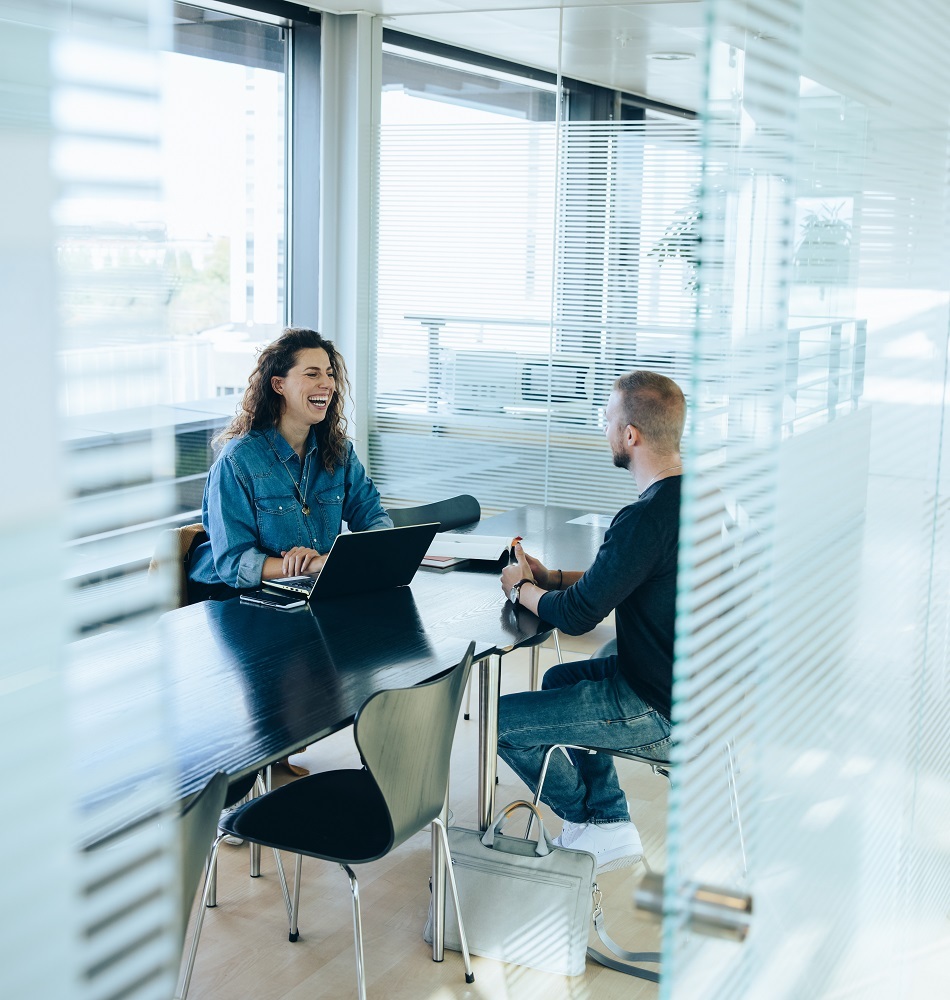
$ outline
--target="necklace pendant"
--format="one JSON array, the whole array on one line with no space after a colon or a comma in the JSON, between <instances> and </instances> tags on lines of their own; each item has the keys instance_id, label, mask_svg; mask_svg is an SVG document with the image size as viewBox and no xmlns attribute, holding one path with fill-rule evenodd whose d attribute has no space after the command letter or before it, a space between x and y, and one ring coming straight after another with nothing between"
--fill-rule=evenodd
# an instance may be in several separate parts
<instances>
[{"instance_id":1,"label":"necklace pendant","mask_svg":"<svg viewBox=\"0 0 950 1000\"><path fill-rule=\"evenodd\" d=\"M303 503L302 508L302 512L305 516L309 516L310 514L310 509L309 505Z\"/></svg>"}]
</instances>

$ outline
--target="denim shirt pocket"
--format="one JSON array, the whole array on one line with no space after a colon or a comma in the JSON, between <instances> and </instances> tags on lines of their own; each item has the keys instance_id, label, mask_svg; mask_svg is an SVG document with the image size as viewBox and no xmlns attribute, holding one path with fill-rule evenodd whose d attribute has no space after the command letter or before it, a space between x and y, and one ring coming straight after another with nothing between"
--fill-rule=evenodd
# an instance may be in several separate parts
<instances>
[{"instance_id":1,"label":"denim shirt pocket","mask_svg":"<svg viewBox=\"0 0 950 1000\"><path fill-rule=\"evenodd\" d=\"M317 494L315 498L321 517L327 542L327 550L341 530L342 526L342 513L345 490L344 483L323 490Z\"/></svg>"},{"instance_id":2,"label":"denim shirt pocket","mask_svg":"<svg viewBox=\"0 0 950 1000\"><path fill-rule=\"evenodd\" d=\"M298 544L299 525L301 516L298 502L294 497L286 497L255 498L256 517L262 550L276 555Z\"/></svg>"}]
</instances>

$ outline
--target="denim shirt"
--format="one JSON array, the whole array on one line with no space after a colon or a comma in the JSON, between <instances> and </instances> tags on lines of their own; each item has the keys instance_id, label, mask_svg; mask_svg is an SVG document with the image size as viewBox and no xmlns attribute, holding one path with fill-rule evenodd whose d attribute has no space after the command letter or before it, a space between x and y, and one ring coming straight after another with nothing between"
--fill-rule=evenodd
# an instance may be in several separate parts
<instances>
[{"instance_id":1,"label":"denim shirt","mask_svg":"<svg viewBox=\"0 0 950 1000\"><path fill-rule=\"evenodd\" d=\"M238 589L260 586L265 559L299 545L311 548L326 554L345 521L353 531L392 527L377 490L348 441L345 462L328 474L320 457L315 428L310 431L302 469L298 455L276 429L253 430L228 442L211 468L204 491L202 521L211 541L197 548L189 570L190 580L207 584L225 583ZM305 515L295 492L295 480L311 513Z\"/></svg>"}]
</instances>

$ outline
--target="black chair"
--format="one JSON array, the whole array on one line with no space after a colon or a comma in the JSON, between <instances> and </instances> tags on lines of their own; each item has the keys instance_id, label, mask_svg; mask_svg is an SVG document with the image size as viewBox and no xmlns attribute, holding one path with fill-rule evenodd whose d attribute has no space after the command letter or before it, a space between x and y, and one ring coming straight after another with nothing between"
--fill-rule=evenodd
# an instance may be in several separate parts
<instances>
[{"instance_id":1,"label":"black chair","mask_svg":"<svg viewBox=\"0 0 950 1000\"><path fill-rule=\"evenodd\" d=\"M474 496L464 494L431 503L410 507L389 509L388 513L395 527L402 527L428 523L439 522L439 531L446 531L480 521L481 512L480 505Z\"/></svg>"},{"instance_id":2,"label":"black chair","mask_svg":"<svg viewBox=\"0 0 950 1000\"><path fill-rule=\"evenodd\" d=\"M464 494L427 504L403 508L389 509L388 513L396 527L438 522L440 531L446 531L480 521L481 508L475 496ZM540 671L540 655L539 648L548 638L553 636L558 661L563 663L557 631L553 629L540 634L521 644L520 648L530 649L529 669L530 673L529 688L537 691ZM470 720L471 686L470 681L466 696L464 719Z\"/></svg>"},{"instance_id":3,"label":"black chair","mask_svg":"<svg viewBox=\"0 0 950 1000\"><path fill-rule=\"evenodd\" d=\"M349 878L352 897L359 1000L366 998L358 883L351 866L378 860L430 823L438 830L447 861L446 871L459 923L466 982L474 983L445 827L440 816L446 800L451 750L463 691L470 670L474 646L473 642L460 663L436 680L410 688L377 692L362 705L354 723L354 738L365 766L361 769L344 769L310 775L238 807L222 821L222 830L247 840L296 854L293 902L290 917L289 940L297 941L302 854L339 864Z\"/></svg>"},{"instance_id":4,"label":"black chair","mask_svg":"<svg viewBox=\"0 0 950 1000\"><path fill-rule=\"evenodd\" d=\"M201 861L205 868L205 880L202 892L202 903L196 914L190 949L179 976L179 983L175 996L176 1000L186 1000L193 972L205 911L216 906L217 882L217 857L220 844L226 835L218 829L221 811L237 804L253 790L259 795L266 794L266 789L261 772L254 772L226 785L224 799L204 842L204 850ZM290 907L289 892L279 852L274 852L279 877L288 911ZM255 871L252 866L252 877L259 875L259 862Z\"/></svg>"},{"instance_id":5,"label":"black chair","mask_svg":"<svg viewBox=\"0 0 950 1000\"><path fill-rule=\"evenodd\" d=\"M181 811L179 821L179 834L180 854L179 877L181 908L181 916L179 930L179 945L183 944L185 934L195 895L208 854L208 845L214 837L221 811L224 805L228 787L228 776L221 771L213 776L204 789L185 803ZM207 883L198 915L203 913L207 888Z\"/></svg>"}]
</instances>

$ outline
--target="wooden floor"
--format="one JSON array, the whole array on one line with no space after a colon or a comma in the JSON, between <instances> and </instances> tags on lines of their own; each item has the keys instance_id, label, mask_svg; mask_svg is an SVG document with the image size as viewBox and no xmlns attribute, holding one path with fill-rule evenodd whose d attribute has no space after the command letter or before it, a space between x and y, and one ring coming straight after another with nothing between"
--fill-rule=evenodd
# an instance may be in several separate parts
<instances>
[{"instance_id":1,"label":"wooden floor","mask_svg":"<svg viewBox=\"0 0 950 1000\"><path fill-rule=\"evenodd\" d=\"M248 848L221 845L217 907L207 911L189 997L193 1000L293 1000L356 997L350 894L346 875L336 866L304 858L298 943L288 942L286 918L272 852L262 852L262 877L248 878ZM444 963L435 964L422 936L428 904L429 834L424 831L379 862L357 867L362 907L368 997L390 1000L448 1000L455 997L489 1000L585 1000L655 1000L657 985L615 972L588 961L586 974L571 979L473 956L476 983L466 986L460 955L447 951ZM665 870L666 781L642 766L620 762L619 773L644 844L646 861L653 870ZM600 876L608 931L622 946L636 951L659 950L659 926L635 914L631 895L647 867L641 866ZM451 802L456 825L474 827L477 722L459 722L453 758ZM359 765L350 730L323 741L293 759L314 771ZM502 691L527 688L527 654L516 652L504 657ZM502 804L525 795L524 786L502 763L496 802ZM561 642L580 653L564 660L586 657L609 634L606 630ZM542 668L555 662L554 650L542 650ZM552 836L559 832L560 823L554 818L549 826ZM285 868L292 873L292 858L285 856Z\"/></svg>"}]
</instances>

